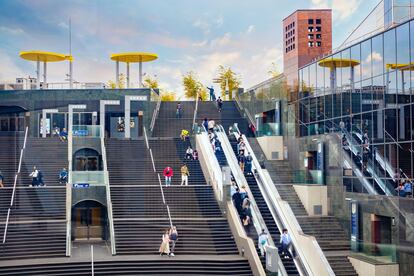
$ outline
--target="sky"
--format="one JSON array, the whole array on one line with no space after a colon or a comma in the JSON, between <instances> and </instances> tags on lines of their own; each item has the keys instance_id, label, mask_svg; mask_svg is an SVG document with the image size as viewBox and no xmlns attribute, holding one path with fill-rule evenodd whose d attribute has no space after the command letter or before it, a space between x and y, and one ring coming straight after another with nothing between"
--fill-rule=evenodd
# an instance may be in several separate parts
<instances>
[{"instance_id":1,"label":"sky","mask_svg":"<svg viewBox=\"0 0 414 276\"><path fill-rule=\"evenodd\" d=\"M270 77L269 73L272 63L276 64L279 71L283 71L282 20L297 9L316 8L331 8L333 12L333 47L338 47L350 33L378 2L378 0L206 0L86 0L0 0L0 82L13 81L18 77L35 76L35 63L22 60L18 55L19 51L30 50L40 50L64 53L69 53L69 18L72 23L72 54L74 58L74 80L81 82L107 82L115 79L115 64L109 58L112 53L138 51L158 53L159 58L155 61L143 64L143 72L157 78L161 88L183 95L182 75L190 71L195 72L202 83L209 86L217 74L218 65L229 66L241 77L242 87L248 88ZM48 65L48 82L63 82L68 72L68 64L63 62ZM131 81L134 86L138 84L138 64L131 64ZM125 66L121 63L120 72L125 73Z\"/></svg>"}]
</instances>

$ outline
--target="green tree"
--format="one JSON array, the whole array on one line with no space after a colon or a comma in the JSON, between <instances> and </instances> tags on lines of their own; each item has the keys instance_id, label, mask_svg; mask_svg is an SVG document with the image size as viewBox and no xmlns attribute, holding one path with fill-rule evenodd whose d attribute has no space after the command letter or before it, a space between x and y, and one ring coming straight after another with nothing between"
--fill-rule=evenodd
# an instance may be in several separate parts
<instances>
[{"instance_id":1,"label":"green tree","mask_svg":"<svg viewBox=\"0 0 414 276\"><path fill-rule=\"evenodd\" d=\"M234 98L232 94L234 90L239 88L241 84L241 80L239 76L229 67L227 68L222 65L220 65L218 69L218 74L217 79L219 84L222 91L222 97L225 98L226 94L226 88L228 88L229 94L229 99L230 99Z\"/></svg>"},{"instance_id":2,"label":"green tree","mask_svg":"<svg viewBox=\"0 0 414 276\"><path fill-rule=\"evenodd\" d=\"M268 72L272 77L276 77L280 75L281 74L275 62L272 62L271 66L270 67Z\"/></svg>"},{"instance_id":3,"label":"green tree","mask_svg":"<svg viewBox=\"0 0 414 276\"><path fill-rule=\"evenodd\" d=\"M176 93L175 93L172 91L166 91L164 90L160 92L161 97L161 101L169 102L170 101L175 101L177 100Z\"/></svg>"},{"instance_id":4,"label":"green tree","mask_svg":"<svg viewBox=\"0 0 414 276\"><path fill-rule=\"evenodd\" d=\"M202 101L207 99L207 93L206 89L198 79L197 75L194 72L190 71L185 74L182 81L186 98L192 99L196 99L196 98L201 96Z\"/></svg>"},{"instance_id":5,"label":"green tree","mask_svg":"<svg viewBox=\"0 0 414 276\"><path fill-rule=\"evenodd\" d=\"M143 83L144 87L149 88L155 89L159 88L158 79L149 75L147 75L143 81Z\"/></svg>"},{"instance_id":6,"label":"green tree","mask_svg":"<svg viewBox=\"0 0 414 276\"><path fill-rule=\"evenodd\" d=\"M121 73L119 76L119 81L118 88L120 89L124 89L126 85L126 78L125 74Z\"/></svg>"},{"instance_id":7,"label":"green tree","mask_svg":"<svg viewBox=\"0 0 414 276\"><path fill-rule=\"evenodd\" d=\"M116 89L116 83L114 81L110 80L107 82L107 88L112 89Z\"/></svg>"}]
</instances>

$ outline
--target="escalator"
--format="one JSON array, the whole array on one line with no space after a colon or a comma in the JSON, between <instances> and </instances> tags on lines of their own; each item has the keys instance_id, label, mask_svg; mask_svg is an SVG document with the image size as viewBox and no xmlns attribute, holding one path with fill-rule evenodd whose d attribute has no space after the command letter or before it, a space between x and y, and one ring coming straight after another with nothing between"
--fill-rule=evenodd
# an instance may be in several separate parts
<instances>
[{"instance_id":1,"label":"escalator","mask_svg":"<svg viewBox=\"0 0 414 276\"><path fill-rule=\"evenodd\" d=\"M275 246L279 246L280 235L281 231L277 225L269 209L265 200L262 195L257 183L255 176L253 175L246 176L246 173L244 177L250 190L256 205L266 226L268 232L274 242ZM299 275L295 262L293 258L283 258L281 255L280 257L287 274L290 275ZM236 139L234 135L228 136L222 131L220 136L221 140L228 139L227 141L221 141L223 145L223 143L230 143L232 152L234 156L233 160L237 155L237 143ZM222 159L227 157L222 152L218 152L216 155L219 163L223 163ZM254 240L257 247L257 234ZM261 258L264 265L264 258ZM241 183L236 183L239 185Z\"/></svg>"},{"instance_id":2,"label":"escalator","mask_svg":"<svg viewBox=\"0 0 414 276\"><path fill-rule=\"evenodd\" d=\"M378 167L375 162L372 158L372 156L368 151L366 158L366 166L364 169L363 162L363 158L360 153L363 149L362 145L357 142L352 135L347 130L343 129L341 134L345 137L347 144L346 146L343 145L344 152L350 159L354 164L353 168L354 172L360 179L364 187L370 194L391 195L395 195L392 185L379 177L378 172ZM367 180L371 177L375 182L372 184ZM344 164L346 168L351 168L350 164ZM346 162L345 157L343 162Z\"/></svg>"}]
</instances>

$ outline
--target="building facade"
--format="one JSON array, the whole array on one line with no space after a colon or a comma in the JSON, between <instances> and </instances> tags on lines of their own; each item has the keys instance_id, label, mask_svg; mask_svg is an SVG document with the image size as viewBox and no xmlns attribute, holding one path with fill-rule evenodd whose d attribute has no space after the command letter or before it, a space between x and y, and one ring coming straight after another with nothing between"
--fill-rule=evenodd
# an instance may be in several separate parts
<instances>
[{"instance_id":1,"label":"building facade","mask_svg":"<svg viewBox=\"0 0 414 276\"><path fill-rule=\"evenodd\" d=\"M283 20L284 72L287 79L287 84L293 88L298 86L297 73L299 68L310 62L314 58L331 52L332 46L332 13L330 9L322 9L318 10L297 10Z\"/></svg>"}]
</instances>

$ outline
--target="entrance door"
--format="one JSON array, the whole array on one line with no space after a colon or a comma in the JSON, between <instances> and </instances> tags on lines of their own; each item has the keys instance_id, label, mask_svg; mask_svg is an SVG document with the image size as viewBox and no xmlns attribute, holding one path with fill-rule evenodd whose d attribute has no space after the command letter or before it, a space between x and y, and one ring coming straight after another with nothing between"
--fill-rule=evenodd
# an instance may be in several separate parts
<instances>
[{"instance_id":1,"label":"entrance door","mask_svg":"<svg viewBox=\"0 0 414 276\"><path fill-rule=\"evenodd\" d=\"M73 208L72 213L73 237L76 240L100 240L105 239L106 212L105 207L95 201L88 200L79 203Z\"/></svg>"}]
</instances>

